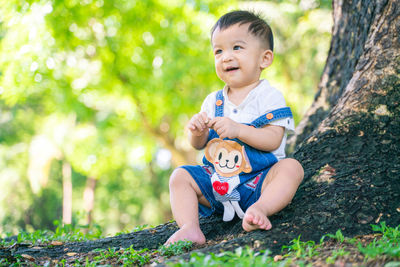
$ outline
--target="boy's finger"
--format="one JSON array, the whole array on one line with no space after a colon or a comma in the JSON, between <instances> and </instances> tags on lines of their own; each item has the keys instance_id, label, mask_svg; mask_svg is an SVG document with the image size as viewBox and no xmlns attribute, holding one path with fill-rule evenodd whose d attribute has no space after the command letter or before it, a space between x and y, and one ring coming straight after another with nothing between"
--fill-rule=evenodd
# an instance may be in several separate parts
<instances>
[{"instance_id":1,"label":"boy's finger","mask_svg":"<svg viewBox=\"0 0 400 267\"><path fill-rule=\"evenodd\" d=\"M214 127L215 124L218 120L218 118L213 118L212 120L208 122L207 126L210 128Z\"/></svg>"},{"instance_id":2,"label":"boy's finger","mask_svg":"<svg viewBox=\"0 0 400 267\"><path fill-rule=\"evenodd\" d=\"M200 114L202 119L203 119L204 123L207 124L209 120L208 117L207 113L205 112L203 112Z\"/></svg>"},{"instance_id":3,"label":"boy's finger","mask_svg":"<svg viewBox=\"0 0 400 267\"><path fill-rule=\"evenodd\" d=\"M203 123L200 121L196 121L195 124L197 129L202 130L205 128L204 123Z\"/></svg>"},{"instance_id":4,"label":"boy's finger","mask_svg":"<svg viewBox=\"0 0 400 267\"><path fill-rule=\"evenodd\" d=\"M199 125L201 130L204 130L207 126L201 117L198 122Z\"/></svg>"}]
</instances>

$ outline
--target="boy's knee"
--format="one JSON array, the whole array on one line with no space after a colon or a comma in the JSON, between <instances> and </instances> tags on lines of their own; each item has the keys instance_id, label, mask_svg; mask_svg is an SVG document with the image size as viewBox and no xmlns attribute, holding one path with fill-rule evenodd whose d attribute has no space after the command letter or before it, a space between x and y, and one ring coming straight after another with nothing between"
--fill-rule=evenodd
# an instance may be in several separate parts
<instances>
[{"instance_id":1,"label":"boy's knee","mask_svg":"<svg viewBox=\"0 0 400 267\"><path fill-rule=\"evenodd\" d=\"M273 176L278 176L278 177L282 175L286 177L290 177L294 181L299 184L302 182L304 175L303 167L301 165L296 159L290 158L285 158L277 163L273 168Z\"/></svg>"},{"instance_id":2,"label":"boy's knee","mask_svg":"<svg viewBox=\"0 0 400 267\"><path fill-rule=\"evenodd\" d=\"M182 171L184 171L180 168L178 168L174 170L171 174L169 181L169 185L170 187L174 187L176 185L181 183Z\"/></svg>"},{"instance_id":3,"label":"boy's knee","mask_svg":"<svg viewBox=\"0 0 400 267\"><path fill-rule=\"evenodd\" d=\"M188 182L190 183L191 176L189 175L187 171L182 168L176 168L172 173L169 180L169 184L170 188L173 187L182 185L184 183Z\"/></svg>"},{"instance_id":4,"label":"boy's knee","mask_svg":"<svg viewBox=\"0 0 400 267\"><path fill-rule=\"evenodd\" d=\"M290 173L290 176L298 180L299 183L301 183L304 177L304 171L302 166L298 160L292 158L288 158L284 160L287 162L285 162L288 166L287 171L291 172Z\"/></svg>"},{"instance_id":5,"label":"boy's knee","mask_svg":"<svg viewBox=\"0 0 400 267\"><path fill-rule=\"evenodd\" d=\"M205 200L199 202L204 203L208 203L208 201L204 198L202 193L199 187L193 178L185 169L181 168L176 168L172 173L170 177L169 184L170 191L179 188L184 187L187 189L193 189L199 199L200 200L204 199ZM209 204L205 204L203 205L209 206Z\"/></svg>"}]
</instances>

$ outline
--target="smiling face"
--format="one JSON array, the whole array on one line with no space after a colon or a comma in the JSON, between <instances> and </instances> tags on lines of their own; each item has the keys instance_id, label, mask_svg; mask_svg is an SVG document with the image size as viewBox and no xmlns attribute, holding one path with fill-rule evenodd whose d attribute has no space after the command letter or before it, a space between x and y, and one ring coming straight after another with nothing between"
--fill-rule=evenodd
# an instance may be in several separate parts
<instances>
[{"instance_id":1,"label":"smiling face","mask_svg":"<svg viewBox=\"0 0 400 267\"><path fill-rule=\"evenodd\" d=\"M216 172L220 175L224 177L232 177L241 173L242 172L249 173L252 169L248 159L246 155L244 147L238 143L234 141L230 140L223 140L219 138L215 138L210 141L207 145L205 151L205 155L208 161L210 161L214 166Z\"/></svg>"},{"instance_id":2,"label":"smiling face","mask_svg":"<svg viewBox=\"0 0 400 267\"><path fill-rule=\"evenodd\" d=\"M222 147L216 151L216 156L214 160L214 168L215 166L217 172L221 173L226 174L234 173L240 169L243 160L241 151L234 150L229 152L226 148Z\"/></svg>"},{"instance_id":3,"label":"smiling face","mask_svg":"<svg viewBox=\"0 0 400 267\"><path fill-rule=\"evenodd\" d=\"M266 48L261 43L260 39L252 34L248 30L249 24L241 24L237 23L223 30L217 27L212 36L212 42L215 61L215 66L218 77L226 83L232 89L239 89L254 84L258 83L262 70L267 67L272 63L273 55L272 51Z\"/></svg>"}]
</instances>

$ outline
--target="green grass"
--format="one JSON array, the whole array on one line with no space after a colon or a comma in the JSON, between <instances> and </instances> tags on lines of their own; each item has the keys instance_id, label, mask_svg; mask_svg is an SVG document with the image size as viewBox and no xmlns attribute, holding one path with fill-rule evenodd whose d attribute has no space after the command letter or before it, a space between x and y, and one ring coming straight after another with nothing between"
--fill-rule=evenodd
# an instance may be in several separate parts
<instances>
[{"instance_id":1,"label":"green grass","mask_svg":"<svg viewBox=\"0 0 400 267\"><path fill-rule=\"evenodd\" d=\"M115 248L110 248L107 250L97 250L99 253L99 255L94 257L92 261L90 262L93 266L102 265L112 259L115 264L126 266L131 266L136 265L142 266L150 262L150 255L148 249L143 249L138 251L134 249L130 246L129 248L125 249L116 250ZM86 259L86 263L88 263L88 259ZM89 264L85 264L86 267Z\"/></svg>"},{"instance_id":2,"label":"green grass","mask_svg":"<svg viewBox=\"0 0 400 267\"><path fill-rule=\"evenodd\" d=\"M58 221L54 221L54 224L56 227L55 231L45 230L37 230L33 232L29 232L23 231L19 232L15 240L9 241L0 240L0 246L7 246L11 245L15 243L29 243L33 245L37 244L50 243L51 241L70 242L77 242L98 239L103 237L102 232L99 226L95 225L90 228L86 225L80 225L62 224Z\"/></svg>"},{"instance_id":3,"label":"green grass","mask_svg":"<svg viewBox=\"0 0 400 267\"><path fill-rule=\"evenodd\" d=\"M120 236L118 235L126 234L134 232L142 231L142 230L154 227L154 226L148 224L145 224L137 226L133 229L131 230L124 230L115 234L115 236Z\"/></svg>"},{"instance_id":4,"label":"green grass","mask_svg":"<svg viewBox=\"0 0 400 267\"><path fill-rule=\"evenodd\" d=\"M365 246L359 242L357 245L359 251L365 255L369 259L373 259L379 256L384 255L395 258L396 257L400 257L400 231L399 226L395 227L396 228L389 227L388 228L384 222L379 225L381 226L373 225L372 226L373 231L382 233L382 236L379 240L375 239L371 242Z\"/></svg>"},{"instance_id":5,"label":"green grass","mask_svg":"<svg viewBox=\"0 0 400 267\"><path fill-rule=\"evenodd\" d=\"M247 247L245 248L239 247L233 252L225 252L217 254L211 253L206 255L202 253L193 253L189 261L182 260L177 263L170 263L169 266L177 266L181 267L188 266L192 267L211 266L276 266L281 266L283 262L277 263L270 255L270 251L268 250L261 252L255 252L251 249Z\"/></svg>"},{"instance_id":6,"label":"green grass","mask_svg":"<svg viewBox=\"0 0 400 267\"><path fill-rule=\"evenodd\" d=\"M345 250L346 248L345 246L344 248L336 249L338 250L333 250L331 256L328 256L325 261L326 261L327 264L334 264L337 259L341 257L345 257L349 255L350 253L350 252Z\"/></svg>"},{"instance_id":7,"label":"green grass","mask_svg":"<svg viewBox=\"0 0 400 267\"><path fill-rule=\"evenodd\" d=\"M307 241L305 242L300 240L300 235L298 238L291 241L292 244L288 246L284 246L283 245L282 250L286 250L289 252L284 256L286 257L294 255L298 258L311 258L314 256L318 256L317 247L318 249L319 245L316 245L314 241Z\"/></svg>"},{"instance_id":8,"label":"green grass","mask_svg":"<svg viewBox=\"0 0 400 267\"><path fill-rule=\"evenodd\" d=\"M162 256L169 257L179 255L189 251L193 243L189 241L180 241L173 244L166 246L162 245L155 251L151 252L147 249L143 249L138 251L131 246L127 249L123 249L117 250L114 248L109 248L108 250L100 249L94 251L99 253L99 255L95 256L90 264L99 265L103 265L111 260L112 260L113 264L127 266L142 266L151 262L151 255L155 255L157 254Z\"/></svg>"},{"instance_id":9,"label":"green grass","mask_svg":"<svg viewBox=\"0 0 400 267\"><path fill-rule=\"evenodd\" d=\"M164 245L160 246L159 251L162 256L168 256L166 257L179 255L189 251L193 244L193 242L184 240L186 241L179 241L175 243L166 246Z\"/></svg>"},{"instance_id":10,"label":"green grass","mask_svg":"<svg viewBox=\"0 0 400 267\"><path fill-rule=\"evenodd\" d=\"M269 250L256 251L248 247L239 247L234 252L228 251L216 254L212 253L206 254L194 252L190 255L189 261L180 260L179 262L166 262L170 266L273 266L312 266L316 262L324 264L334 264L338 261L345 262L351 262L355 255L361 258L355 265L367 265L372 262L376 265L384 265L388 267L400 266L400 226L394 227L388 227L384 222L379 225L371 225L372 229L376 234L363 237L346 238L340 230L333 234L324 235L319 242L301 240L301 236L293 240L287 245L282 247L281 255L272 255ZM141 266L155 262L164 262L170 257L189 252L193 244L188 241L181 241L168 246L163 245L153 251L148 249L136 250L132 246L128 248L119 248L99 249L87 254L74 257L61 259L55 266L95 266L104 265ZM78 241L101 238L101 230L96 228L89 231L89 229L58 224L54 232L48 231L22 232L18 234L17 241L7 242L1 241L0 247L10 246L16 243L46 244L51 245L51 241L55 240L63 242ZM18 254L13 263L0 258L0 266L18 266L25 265L30 262Z\"/></svg>"},{"instance_id":11,"label":"green grass","mask_svg":"<svg viewBox=\"0 0 400 267\"><path fill-rule=\"evenodd\" d=\"M274 266L289 266L293 265L302 266L313 266L313 262L317 260L330 264L334 264L338 259L342 259L346 260L352 253L360 254L364 259L364 263L373 260L384 258L387 267L395 266L400 267L400 233L399 226L394 228L388 227L384 222L379 225L372 225L372 230L379 233L371 242L364 244L355 238L346 238L339 229L335 234L328 234L323 236L318 245L313 241L301 241L300 236L296 239L292 240L289 245L282 247L282 254L277 257L273 257L268 250L257 252L247 247L243 249L241 247L232 252L225 252L218 254L212 254L192 253L191 257L189 261L181 261L177 263L170 263L169 266L181 267L182 266L233 266L257 266L261 265ZM335 243L333 247L340 246L326 251L326 240L330 240ZM351 246L357 250L350 249Z\"/></svg>"}]
</instances>

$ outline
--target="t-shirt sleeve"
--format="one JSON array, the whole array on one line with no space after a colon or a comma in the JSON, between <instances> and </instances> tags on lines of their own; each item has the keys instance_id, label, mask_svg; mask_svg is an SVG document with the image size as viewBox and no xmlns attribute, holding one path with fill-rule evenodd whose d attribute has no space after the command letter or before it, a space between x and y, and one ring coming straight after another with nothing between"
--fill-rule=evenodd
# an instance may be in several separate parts
<instances>
[{"instance_id":1,"label":"t-shirt sleeve","mask_svg":"<svg viewBox=\"0 0 400 267\"><path fill-rule=\"evenodd\" d=\"M281 92L275 89L271 93L268 97L261 100L259 101L265 101L262 104L264 108L264 110L263 114L264 114L277 109L287 107L286 102ZM295 130L295 126L293 118L285 118L274 121L269 124L273 125L280 126L284 127L286 131L292 132Z\"/></svg>"},{"instance_id":2,"label":"t-shirt sleeve","mask_svg":"<svg viewBox=\"0 0 400 267\"><path fill-rule=\"evenodd\" d=\"M216 92L213 92L206 97L202 104L201 108L201 112L206 112L209 118L211 119L215 117L215 106L216 96Z\"/></svg>"}]
</instances>

